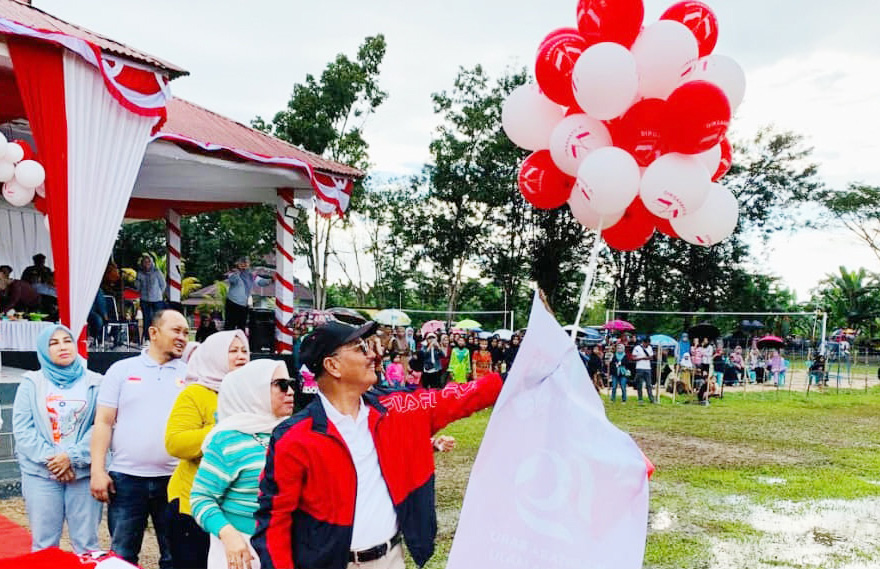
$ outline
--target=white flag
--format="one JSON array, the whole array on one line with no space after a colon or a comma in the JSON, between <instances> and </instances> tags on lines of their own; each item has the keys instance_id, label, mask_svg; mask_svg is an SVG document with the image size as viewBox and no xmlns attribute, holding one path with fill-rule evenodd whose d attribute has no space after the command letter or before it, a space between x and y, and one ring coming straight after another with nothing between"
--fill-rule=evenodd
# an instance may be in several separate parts
<instances>
[{"instance_id":1,"label":"white flag","mask_svg":"<svg viewBox=\"0 0 880 569\"><path fill-rule=\"evenodd\" d=\"M447 569L641 569L647 530L648 506L647 462L635 442L606 418L602 401L595 390L575 346L535 294L526 336L493 412L471 474Z\"/></svg>"}]
</instances>

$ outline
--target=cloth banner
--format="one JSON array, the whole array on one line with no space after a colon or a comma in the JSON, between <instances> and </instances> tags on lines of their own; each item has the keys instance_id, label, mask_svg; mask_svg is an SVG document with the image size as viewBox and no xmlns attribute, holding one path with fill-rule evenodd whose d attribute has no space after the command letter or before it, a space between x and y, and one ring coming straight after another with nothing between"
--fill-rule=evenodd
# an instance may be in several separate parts
<instances>
[{"instance_id":1,"label":"cloth banner","mask_svg":"<svg viewBox=\"0 0 880 569\"><path fill-rule=\"evenodd\" d=\"M24 269L33 264L32 256L38 252L47 255L46 266L54 267L51 242L42 214L34 209L26 208L17 208L4 203L0 203L0 265L5 264L13 266L13 276L20 277Z\"/></svg>"},{"instance_id":2,"label":"cloth banner","mask_svg":"<svg viewBox=\"0 0 880 569\"><path fill-rule=\"evenodd\" d=\"M493 412L471 474L447 569L510 569L539 567L543 569L636 569L642 567L647 529L649 491L646 460L632 438L607 420L602 401L595 390L575 346L536 293L526 335Z\"/></svg>"}]
</instances>

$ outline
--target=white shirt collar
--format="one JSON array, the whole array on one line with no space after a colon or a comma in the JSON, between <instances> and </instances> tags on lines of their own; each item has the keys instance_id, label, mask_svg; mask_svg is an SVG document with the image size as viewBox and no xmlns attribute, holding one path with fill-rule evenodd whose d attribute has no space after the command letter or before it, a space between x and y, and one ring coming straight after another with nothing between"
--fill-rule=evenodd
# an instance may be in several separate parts
<instances>
[{"instance_id":1,"label":"white shirt collar","mask_svg":"<svg viewBox=\"0 0 880 569\"><path fill-rule=\"evenodd\" d=\"M352 419L352 417L344 414L337 410L325 395L319 390L318 395L324 408L325 412L330 420L337 425L343 421L348 420L358 424L365 420L369 414L369 408L363 403L362 399L359 399L359 409L357 419Z\"/></svg>"}]
</instances>

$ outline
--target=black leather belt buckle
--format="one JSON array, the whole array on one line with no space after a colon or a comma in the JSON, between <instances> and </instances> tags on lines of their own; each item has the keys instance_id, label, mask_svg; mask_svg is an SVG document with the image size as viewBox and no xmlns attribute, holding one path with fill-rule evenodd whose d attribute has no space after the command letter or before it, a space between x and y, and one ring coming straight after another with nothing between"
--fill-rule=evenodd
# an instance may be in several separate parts
<instances>
[{"instance_id":1,"label":"black leather belt buckle","mask_svg":"<svg viewBox=\"0 0 880 569\"><path fill-rule=\"evenodd\" d=\"M401 542L401 537L399 533L387 542L368 549L355 552L355 551L350 552L349 559L350 562L359 563L365 563L379 559L383 557L394 547Z\"/></svg>"}]
</instances>

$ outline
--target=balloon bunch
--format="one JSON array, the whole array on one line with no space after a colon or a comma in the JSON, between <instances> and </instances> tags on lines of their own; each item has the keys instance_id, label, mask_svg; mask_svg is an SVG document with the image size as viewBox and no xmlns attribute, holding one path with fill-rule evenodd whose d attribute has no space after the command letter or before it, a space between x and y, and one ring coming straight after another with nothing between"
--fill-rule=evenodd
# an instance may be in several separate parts
<instances>
[{"instance_id":1,"label":"balloon bunch","mask_svg":"<svg viewBox=\"0 0 880 569\"><path fill-rule=\"evenodd\" d=\"M518 182L524 198L537 208L554 209L567 202L574 216L588 229L602 229L602 237L611 248L633 251L648 242L655 230L697 245L711 246L731 235L738 220L738 202L731 192L717 183L731 167L732 153L726 135L732 114L745 96L745 76L739 65L729 57L712 53L718 37L717 18L708 6L696 0L681 1L668 8L658 21L643 28L644 0L578 0L577 27L553 30L539 46L535 70L536 84L521 85L510 94L502 108L502 127L512 143L534 152L521 165Z\"/></svg>"}]
</instances>

